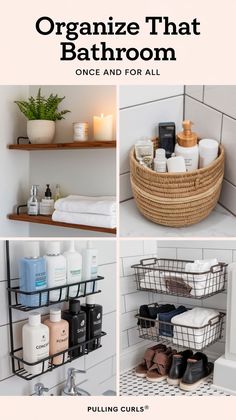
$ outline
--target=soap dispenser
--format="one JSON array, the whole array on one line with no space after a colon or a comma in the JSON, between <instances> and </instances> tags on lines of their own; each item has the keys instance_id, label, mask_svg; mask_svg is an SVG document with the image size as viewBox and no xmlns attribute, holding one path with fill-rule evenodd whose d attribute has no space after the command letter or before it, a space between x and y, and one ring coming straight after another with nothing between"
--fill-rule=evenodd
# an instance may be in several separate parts
<instances>
[{"instance_id":1,"label":"soap dispenser","mask_svg":"<svg viewBox=\"0 0 236 420\"><path fill-rule=\"evenodd\" d=\"M52 193L50 188L50 184L46 184L45 198L43 198L41 202L39 207L40 209L40 215L52 215L54 211L54 201L52 198Z\"/></svg>"},{"instance_id":2,"label":"soap dispenser","mask_svg":"<svg viewBox=\"0 0 236 420\"><path fill-rule=\"evenodd\" d=\"M39 213L39 202L37 197L38 189L38 185L32 185L31 190L31 195L29 199L28 198L27 207L27 211L28 215L37 216Z\"/></svg>"},{"instance_id":3,"label":"soap dispenser","mask_svg":"<svg viewBox=\"0 0 236 420\"><path fill-rule=\"evenodd\" d=\"M184 158L187 171L192 171L198 169L199 152L198 147L198 141L196 133L192 132L191 127L193 123L189 120L185 120L182 124L183 128L183 131L177 134L177 142L175 148L175 152L176 156L181 156Z\"/></svg>"}]
</instances>

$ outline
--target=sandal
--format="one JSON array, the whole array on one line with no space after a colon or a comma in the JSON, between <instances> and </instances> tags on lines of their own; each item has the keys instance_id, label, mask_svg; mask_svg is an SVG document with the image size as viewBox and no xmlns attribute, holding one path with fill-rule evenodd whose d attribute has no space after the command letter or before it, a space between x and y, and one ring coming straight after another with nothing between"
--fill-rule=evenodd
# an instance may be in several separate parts
<instances>
[{"instance_id":1,"label":"sandal","mask_svg":"<svg viewBox=\"0 0 236 420\"><path fill-rule=\"evenodd\" d=\"M159 344L152 347L146 349L145 354L144 352L143 362L136 367L135 369L135 373L137 377L144 378L146 377L147 373L148 372L152 365L153 359L156 353L160 352L164 352L166 350L166 346L162 344Z\"/></svg>"},{"instance_id":2,"label":"sandal","mask_svg":"<svg viewBox=\"0 0 236 420\"><path fill-rule=\"evenodd\" d=\"M176 354L176 350L174 350L170 347L163 352L156 352L154 357L153 360L153 364L148 371L146 375L147 380L151 382L158 382L162 381L167 378L168 373L171 367L173 355Z\"/></svg>"}]
</instances>

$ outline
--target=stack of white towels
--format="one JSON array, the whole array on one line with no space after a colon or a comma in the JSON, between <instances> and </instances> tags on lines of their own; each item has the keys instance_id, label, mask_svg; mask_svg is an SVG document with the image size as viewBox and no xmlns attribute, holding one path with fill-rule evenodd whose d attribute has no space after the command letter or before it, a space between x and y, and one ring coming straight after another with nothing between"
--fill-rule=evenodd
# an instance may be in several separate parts
<instances>
[{"instance_id":1,"label":"stack of white towels","mask_svg":"<svg viewBox=\"0 0 236 420\"><path fill-rule=\"evenodd\" d=\"M103 196L93 197L77 195L69 195L68 197L62 198L55 202L55 210L52 216L52 221L60 222L90 226L95 227L110 228L112 229L116 227L116 198L113 196Z\"/></svg>"},{"instance_id":2,"label":"stack of white towels","mask_svg":"<svg viewBox=\"0 0 236 420\"><path fill-rule=\"evenodd\" d=\"M192 273L196 274L188 274L183 277L187 284L192 287L190 294L196 297L201 297L221 290L224 286L224 277L221 268L218 264L219 264L217 259L211 259L207 260L196 260L192 263L187 263L185 267L185 272ZM210 271L213 266L216 266L216 270L213 272Z\"/></svg>"}]
</instances>

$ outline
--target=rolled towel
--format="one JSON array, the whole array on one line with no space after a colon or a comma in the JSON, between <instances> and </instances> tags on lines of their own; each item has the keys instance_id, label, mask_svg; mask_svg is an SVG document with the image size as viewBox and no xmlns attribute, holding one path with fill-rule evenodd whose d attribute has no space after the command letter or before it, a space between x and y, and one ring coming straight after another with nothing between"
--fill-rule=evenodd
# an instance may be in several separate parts
<instances>
[{"instance_id":1,"label":"rolled towel","mask_svg":"<svg viewBox=\"0 0 236 420\"><path fill-rule=\"evenodd\" d=\"M95 197L75 195L69 195L68 197L62 198L55 202L55 209L63 212L82 213L96 214L103 215L107 215L114 216L116 212L116 197L112 196L101 196Z\"/></svg>"},{"instance_id":2,"label":"rolled towel","mask_svg":"<svg viewBox=\"0 0 236 420\"><path fill-rule=\"evenodd\" d=\"M215 340L219 335L219 330L218 326L219 316L220 315L218 311L211 309L197 307L186 312L176 316L171 319L171 323L175 324L174 325L173 336L173 343L177 345L197 349L195 350L200 350ZM210 326L209 323L212 319L212 323Z\"/></svg>"},{"instance_id":3,"label":"rolled towel","mask_svg":"<svg viewBox=\"0 0 236 420\"><path fill-rule=\"evenodd\" d=\"M78 224L94 227L115 228L116 226L116 216L101 215L95 214L78 213L66 212L60 212L62 211L55 210L52 216L52 220L57 222L61 222L74 224Z\"/></svg>"}]
</instances>

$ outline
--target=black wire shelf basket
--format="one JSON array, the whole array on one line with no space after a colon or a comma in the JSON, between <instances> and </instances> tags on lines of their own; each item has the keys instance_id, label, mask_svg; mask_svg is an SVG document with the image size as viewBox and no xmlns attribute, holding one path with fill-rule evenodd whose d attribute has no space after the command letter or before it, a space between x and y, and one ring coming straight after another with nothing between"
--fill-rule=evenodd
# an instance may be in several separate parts
<instances>
[{"instance_id":1,"label":"black wire shelf basket","mask_svg":"<svg viewBox=\"0 0 236 420\"><path fill-rule=\"evenodd\" d=\"M94 279L88 280L75 283L68 284L51 288L47 288L32 292L27 292L20 290L18 286L8 287L7 289L11 296L10 308L19 310L25 312L31 311L32 310L50 306L59 303L68 301L71 299L82 298L94 294L100 293L102 291L98 287L97 282L105 278L101 276L98 276ZM26 303L33 301L33 306ZM18 282L18 279L15 279L14 282ZM51 298L53 294L53 301ZM11 283L14 281L9 281Z\"/></svg>"},{"instance_id":2,"label":"black wire shelf basket","mask_svg":"<svg viewBox=\"0 0 236 420\"><path fill-rule=\"evenodd\" d=\"M213 317L203 325L199 327L194 326L190 326L164 321L157 319L153 319L141 316L139 314L135 315L138 321L137 323L138 329L139 337L143 339L150 340L158 342L171 343L176 346L182 348L187 348L199 351L211 345L220 340L223 334L223 330L225 313L219 311L219 315ZM151 304L148 306L158 306L158 304Z\"/></svg>"},{"instance_id":3,"label":"black wire shelf basket","mask_svg":"<svg viewBox=\"0 0 236 420\"><path fill-rule=\"evenodd\" d=\"M227 264L220 262L211 267L208 271L202 272L190 272L188 269L188 264L194 262L194 261L187 260L163 259L151 258L146 259L142 259L139 264L135 264L131 266L134 270L137 290L153 292L160 294L178 296L196 299L203 299L208 298L224 291L226 286L227 278Z\"/></svg>"},{"instance_id":4,"label":"black wire shelf basket","mask_svg":"<svg viewBox=\"0 0 236 420\"><path fill-rule=\"evenodd\" d=\"M23 359L23 351L22 347L16 349L11 352L10 356L12 360L14 374L19 377L29 381L43 374L44 374L73 361L94 351L102 347L101 342L101 338L107 334L105 332L101 332L100 334L93 338L76 345L60 352L56 353L36 362L32 363L28 362Z\"/></svg>"}]
</instances>

